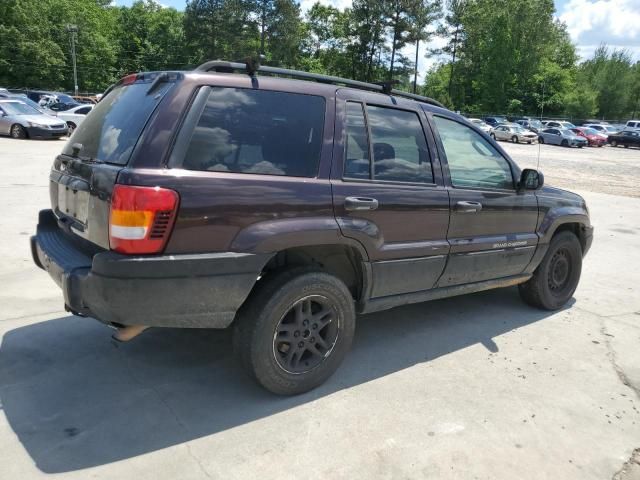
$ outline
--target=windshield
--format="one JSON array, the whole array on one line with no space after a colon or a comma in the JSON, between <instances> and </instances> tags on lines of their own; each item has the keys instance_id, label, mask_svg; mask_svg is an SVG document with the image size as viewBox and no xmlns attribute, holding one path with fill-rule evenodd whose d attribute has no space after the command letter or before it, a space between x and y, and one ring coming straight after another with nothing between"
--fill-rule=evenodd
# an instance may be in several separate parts
<instances>
[{"instance_id":1,"label":"windshield","mask_svg":"<svg viewBox=\"0 0 640 480\"><path fill-rule=\"evenodd\" d=\"M0 104L7 114L12 115L39 115L42 113L30 106L22 102L4 102Z\"/></svg>"},{"instance_id":2,"label":"windshield","mask_svg":"<svg viewBox=\"0 0 640 480\"><path fill-rule=\"evenodd\" d=\"M70 96L65 94L56 94L57 98L58 98L58 102L63 103L79 103Z\"/></svg>"},{"instance_id":3,"label":"windshield","mask_svg":"<svg viewBox=\"0 0 640 480\"><path fill-rule=\"evenodd\" d=\"M591 128L585 128L584 130L583 128L583 133L587 134L588 135L597 135L600 133L596 130Z\"/></svg>"},{"instance_id":4,"label":"windshield","mask_svg":"<svg viewBox=\"0 0 640 480\"><path fill-rule=\"evenodd\" d=\"M617 129L614 127L610 126L606 126L604 127L607 131L612 132L617 132Z\"/></svg>"},{"instance_id":5,"label":"windshield","mask_svg":"<svg viewBox=\"0 0 640 480\"><path fill-rule=\"evenodd\" d=\"M517 133L524 133L527 131L522 127L512 127L512 130L516 132Z\"/></svg>"},{"instance_id":6,"label":"windshield","mask_svg":"<svg viewBox=\"0 0 640 480\"><path fill-rule=\"evenodd\" d=\"M541 127L542 125L541 121L537 120L530 120L529 123L530 126L537 127Z\"/></svg>"},{"instance_id":7,"label":"windshield","mask_svg":"<svg viewBox=\"0 0 640 480\"><path fill-rule=\"evenodd\" d=\"M11 95L11 97L18 99L19 99L19 101L24 103L39 111L40 112L44 113L41 107L35 102L27 97L23 95Z\"/></svg>"},{"instance_id":8,"label":"windshield","mask_svg":"<svg viewBox=\"0 0 640 480\"><path fill-rule=\"evenodd\" d=\"M127 163L132 152L143 129L152 113L172 84L168 83L161 84L151 95L146 95L150 85L148 81L115 87L104 99L93 108L91 114L80 124L63 150L63 154L72 156L73 150L72 146L77 143L81 144L82 148L79 154L80 158L87 160L95 160L122 165Z\"/></svg>"},{"instance_id":9,"label":"windshield","mask_svg":"<svg viewBox=\"0 0 640 480\"><path fill-rule=\"evenodd\" d=\"M575 136L575 134L571 131L567 129L560 129L561 134L564 136Z\"/></svg>"}]
</instances>

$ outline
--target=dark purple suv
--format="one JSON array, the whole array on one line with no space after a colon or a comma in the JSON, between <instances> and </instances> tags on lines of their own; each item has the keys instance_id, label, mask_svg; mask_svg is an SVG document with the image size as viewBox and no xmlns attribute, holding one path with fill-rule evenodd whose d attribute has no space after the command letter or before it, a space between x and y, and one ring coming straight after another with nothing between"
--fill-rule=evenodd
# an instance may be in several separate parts
<instances>
[{"instance_id":1,"label":"dark purple suv","mask_svg":"<svg viewBox=\"0 0 640 480\"><path fill-rule=\"evenodd\" d=\"M117 338L128 340L147 327L233 327L234 348L248 372L267 389L280 394L298 394L319 385L334 372L349 349L354 333L356 315L406 304L517 284L525 301L540 308L558 309L570 299L579 281L582 259L591 245L593 232L584 200L575 194L543 186L543 174L529 169L521 170L498 145L472 124L429 99L392 90L388 87L288 70L212 61L192 72L156 72L126 76L107 93L74 134L54 163L50 176L51 209L42 211L32 245L34 261L62 287L66 309L75 314L92 317L118 328Z\"/></svg>"}]
</instances>

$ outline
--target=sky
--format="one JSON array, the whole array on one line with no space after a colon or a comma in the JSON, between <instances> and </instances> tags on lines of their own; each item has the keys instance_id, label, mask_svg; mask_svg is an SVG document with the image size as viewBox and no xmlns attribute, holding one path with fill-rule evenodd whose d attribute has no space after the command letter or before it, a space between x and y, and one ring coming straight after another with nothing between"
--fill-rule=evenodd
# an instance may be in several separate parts
<instances>
[{"instance_id":1,"label":"sky","mask_svg":"<svg viewBox=\"0 0 640 480\"><path fill-rule=\"evenodd\" d=\"M566 24L570 35L578 50L578 54L584 59L591 57L595 49L602 43L606 43L612 48L623 48L628 50L635 60L640 60L640 0L555 0L556 16ZM426 59L421 55L419 61L419 71L422 75L438 59L432 58ZM351 6L351 0L318 0L323 4L332 5L339 8L345 8ZM164 6L171 6L183 11L186 0L158 0ZM317 0L300 0L302 11L306 12ZM434 48L441 46L445 40L436 38L429 47ZM416 51L409 47L402 52L413 59ZM114 0L116 5L130 5L133 0Z\"/></svg>"}]
</instances>

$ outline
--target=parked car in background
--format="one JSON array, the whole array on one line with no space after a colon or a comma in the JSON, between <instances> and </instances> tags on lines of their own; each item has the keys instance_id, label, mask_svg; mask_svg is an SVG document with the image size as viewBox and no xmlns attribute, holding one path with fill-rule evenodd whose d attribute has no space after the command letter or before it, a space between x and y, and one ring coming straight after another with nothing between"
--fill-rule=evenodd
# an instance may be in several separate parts
<instances>
[{"instance_id":1,"label":"parked car in background","mask_svg":"<svg viewBox=\"0 0 640 480\"><path fill-rule=\"evenodd\" d=\"M501 124L509 123L506 117L500 116L492 116L490 117L485 117L484 120L486 123L492 127L495 127Z\"/></svg>"},{"instance_id":2,"label":"parked car in background","mask_svg":"<svg viewBox=\"0 0 640 480\"><path fill-rule=\"evenodd\" d=\"M51 94L43 95L38 103L43 106L55 112L66 111L81 104L74 100L71 96L55 92Z\"/></svg>"},{"instance_id":3,"label":"parked car in background","mask_svg":"<svg viewBox=\"0 0 640 480\"><path fill-rule=\"evenodd\" d=\"M640 129L640 120L631 120L627 122L625 126L625 130L634 129Z\"/></svg>"},{"instance_id":4,"label":"parked car in background","mask_svg":"<svg viewBox=\"0 0 640 480\"><path fill-rule=\"evenodd\" d=\"M546 128L551 128L568 129L575 128L575 125L570 122L566 121L552 120L548 120L545 125Z\"/></svg>"},{"instance_id":5,"label":"parked car in background","mask_svg":"<svg viewBox=\"0 0 640 480\"><path fill-rule=\"evenodd\" d=\"M603 133L603 134L608 135L619 133L621 130L617 128L614 126L607 124L585 124L584 127L592 128L593 129Z\"/></svg>"},{"instance_id":6,"label":"parked car in background","mask_svg":"<svg viewBox=\"0 0 640 480\"><path fill-rule=\"evenodd\" d=\"M515 122L525 128L537 133L544 128L541 121L536 119L520 119Z\"/></svg>"},{"instance_id":7,"label":"parked car in background","mask_svg":"<svg viewBox=\"0 0 640 480\"><path fill-rule=\"evenodd\" d=\"M475 125L488 134L491 131L492 127L482 120L477 118L469 118L468 120Z\"/></svg>"},{"instance_id":8,"label":"parked car in background","mask_svg":"<svg viewBox=\"0 0 640 480\"><path fill-rule=\"evenodd\" d=\"M97 104L97 100L95 97L87 96L73 96L72 98L77 102L83 104L89 104L93 105Z\"/></svg>"},{"instance_id":9,"label":"parked car in background","mask_svg":"<svg viewBox=\"0 0 640 480\"><path fill-rule=\"evenodd\" d=\"M537 134L517 124L503 124L496 127L491 131L490 136L495 140L503 140L510 141L514 143L519 143L521 142L531 144L537 141Z\"/></svg>"},{"instance_id":10,"label":"parked car in background","mask_svg":"<svg viewBox=\"0 0 640 480\"><path fill-rule=\"evenodd\" d=\"M9 94L10 92L5 88L0 88L0 94Z\"/></svg>"},{"instance_id":11,"label":"parked car in background","mask_svg":"<svg viewBox=\"0 0 640 480\"><path fill-rule=\"evenodd\" d=\"M608 140L609 144L613 147L616 147L620 145L626 148L633 147L640 147L640 131L636 130L625 130L616 134L609 135Z\"/></svg>"},{"instance_id":12,"label":"parked car in background","mask_svg":"<svg viewBox=\"0 0 640 480\"><path fill-rule=\"evenodd\" d=\"M575 146L581 148L587 145L587 139L577 135L568 129L554 128L547 128L539 132L539 142L544 143L569 147Z\"/></svg>"},{"instance_id":13,"label":"parked car in background","mask_svg":"<svg viewBox=\"0 0 640 480\"><path fill-rule=\"evenodd\" d=\"M67 127L65 123L56 118L42 113L34 108L19 100L13 99L0 99L0 134L10 136L17 139L32 138L59 138L67 134Z\"/></svg>"},{"instance_id":14,"label":"parked car in background","mask_svg":"<svg viewBox=\"0 0 640 480\"><path fill-rule=\"evenodd\" d=\"M89 112L93 109L93 105L84 104L77 106L65 111L57 113L57 118L65 121L68 128L68 134L71 135L76 128L81 124Z\"/></svg>"},{"instance_id":15,"label":"parked car in background","mask_svg":"<svg viewBox=\"0 0 640 480\"><path fill-rule=\"evenodd\" d=\"M604 146L607 141L607 137L596 130L586 127L577 127L570 129L573 133L581 137L586 138L589 146L600 147Z\"/></svg>"},{"instance_id":16,"label":"parked car in background","mask_svg":"<svg viewBox=\"0 0 640 480\"><path fill-rule=\"evenodd\" d=\"M3 98L7 98L21 101L34 108L44 114L52 116L56 116L55 112L52 111L47 108L39 106L38 104L29 98L24 94L15 94L11 93ZM2 98L4 94L0 94L0 98Z\"/></svg>"}]
</instances>

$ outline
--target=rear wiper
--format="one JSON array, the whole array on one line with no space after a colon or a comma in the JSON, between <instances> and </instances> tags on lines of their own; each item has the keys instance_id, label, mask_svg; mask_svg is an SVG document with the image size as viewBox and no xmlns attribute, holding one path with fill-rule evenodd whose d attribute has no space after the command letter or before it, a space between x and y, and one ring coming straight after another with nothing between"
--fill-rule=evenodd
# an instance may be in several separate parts
<instances>
[{"instance_id":1,"label":"rear wiper","mask_svg":"<svg viewBox=\"0 0 640 480\"><path fill-rule=\"evenodd\" d=\"M84 163L101 163L100 161L91 157L83 157L79 155L80 151L85 147L80 143L74 143L71 148L72 148L71 156L72 160L78 160ZM69 163L65 162L63 159L63 163Z\"/></svg>"}]
</instances>

